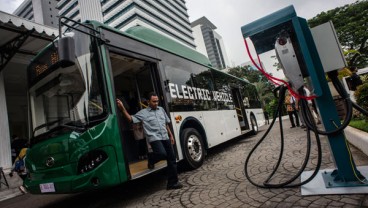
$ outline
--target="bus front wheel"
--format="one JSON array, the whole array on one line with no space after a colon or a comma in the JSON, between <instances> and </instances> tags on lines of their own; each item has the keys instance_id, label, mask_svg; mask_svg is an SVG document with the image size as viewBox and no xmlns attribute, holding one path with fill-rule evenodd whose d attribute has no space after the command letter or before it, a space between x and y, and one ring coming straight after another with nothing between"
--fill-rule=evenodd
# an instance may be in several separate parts
<instances>
[{"instance_id":1,"label":"bus front wheel","mask_svg":"<svg viewBox=\"0 0 368 208\"><path fill-rule=\"evenodd\" d=\"M201 166L203 163L205 155L205 149L202 137L198 131L196 129L192 128L187 128L185 129L184 129L181 135L182 135L182 144L184 157L189 168L191 169L195 169Z\"/></svg>"},{"instance_id":2,"label":"bus front wheel","mask_svg":"<svg viewBox=\"0 0 368 208\"><path fill-rule=\"evenodd\" d=\"M258 133L258 128L257 121L253 113L252 115L251 113L250 118L252 130L252 134L255 135Z\"/></svg>"}]
</instances>

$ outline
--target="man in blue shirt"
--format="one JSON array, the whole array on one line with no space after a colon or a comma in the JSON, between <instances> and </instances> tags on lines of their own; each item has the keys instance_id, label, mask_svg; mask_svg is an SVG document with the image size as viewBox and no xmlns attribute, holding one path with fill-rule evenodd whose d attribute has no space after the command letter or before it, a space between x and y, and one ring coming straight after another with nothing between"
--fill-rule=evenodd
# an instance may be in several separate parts
<instances>
[{"instance_id":1,"label":"man in blue shirt","mask_svg":"<svg viewBox=\"0 0 368 208\"><path fill-rule=\"evenodd\" d=\"M152 148L153 152L148 154L148 169L154 169L154 164L161 160L166 159L167 161L168 178L167 189L178 189L182 188L182 184L178 181L177 167L176 158L172 146L175 142L173 135L168 124L170 120L163 108L158 105L159 100L157 95L152 92L148 96L148 107L141 110L134 115L130 115L125 108L122 102L117 98L117 104L123 115L129 122L138 123L142 122L145 135L147 140L150 144Z\"/></svg>"}]
</instances>

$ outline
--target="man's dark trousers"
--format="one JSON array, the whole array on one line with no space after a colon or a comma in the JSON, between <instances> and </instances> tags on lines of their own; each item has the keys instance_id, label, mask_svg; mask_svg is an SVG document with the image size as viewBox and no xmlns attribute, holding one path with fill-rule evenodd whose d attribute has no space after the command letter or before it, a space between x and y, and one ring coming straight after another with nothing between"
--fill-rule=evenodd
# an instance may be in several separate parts
<instances>
[{"instance_id":1,"label":"man's dark trousers","mask_svg":"<svg viewBox=\"0 0 368 208\"><path fill-rule=\"evenodd\" d=\"M292 127L295 127L294 119L293 115L295 116L296 126L300 126L299 124L299 120L298 116L297 111L289 111L286 113L288 113L290 121L292 125Z\"/></svg>"},{"instance_id":2,"label":"man's dark trousers","mask_svg":"<svg viewBox=\"0 0 368 208\"><path fill-rule=\"evenodd\" d=\"M148 159L150 164L154 164L161 160L167 159L167 166L168 182L168 186L172 185L178 182L177 167L176 159L170 139L166 140L161 140L150 142L153 152L148 154Z\"/></svg>"}]
</instances>

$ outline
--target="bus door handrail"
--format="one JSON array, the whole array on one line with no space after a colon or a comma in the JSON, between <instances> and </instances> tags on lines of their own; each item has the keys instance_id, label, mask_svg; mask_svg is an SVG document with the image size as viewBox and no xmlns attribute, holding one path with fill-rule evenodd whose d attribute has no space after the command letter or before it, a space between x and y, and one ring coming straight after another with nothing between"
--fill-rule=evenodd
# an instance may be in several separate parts
<instances>
[{"instance_id":1,"label":"bus door handrail","mask_svg":"<svg viewBox=\"0 0 368 208\"><path fill-rule=\"evenodd\" d=\"M144 102L140 102L140 105L145 108L149 107L148 106L144 104L142 103Z\"/></svg>"}]
</instances>

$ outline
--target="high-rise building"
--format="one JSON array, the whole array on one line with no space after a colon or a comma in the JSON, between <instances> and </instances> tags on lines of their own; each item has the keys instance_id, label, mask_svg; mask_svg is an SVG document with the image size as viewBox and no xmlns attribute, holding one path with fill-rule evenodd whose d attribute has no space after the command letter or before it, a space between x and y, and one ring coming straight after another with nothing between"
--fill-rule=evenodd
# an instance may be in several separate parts
<instances>
[{"instance_id":1,"label":"high-rise building","mask_svg":"<svg viewBox=\"0 0 368 208\"><path fill-rule=\"evenodd\" d=\"M55 0L58 1L57 6L58 11L59 9L59 14L60 16L64 16L73 20L77 22L83 22L86 20L96 20L100 22L103 22L103 17L102 13L101 0Z\"/></svg>"},{"instance_id":2,"label":"high-rise building","mask_svg":"<svg viewBox=\"0 0 368 208\"><path fill-rule=\"evenodd\" d=\"M211 62L212 66L219 69L224 69L228 67L229 63L224 45L222 37L214 30L218 28L204 16L190 23L192 28L196 46L197 46L196 50L207 56Z\"/></svg>"},{"instance_id":3,"label":"high-rise building","mask_svg":"<svg viewBox=\"0 0 368 208\"><path fill-rule=\"evenodd\" d=\"M53 27L57 27L58 25L58 10L56 9L57 1L55 0L24 0L20 6L13 12L14 15L33 21L40 24L47 25Z\"/></svg>"},{"instance_id":4,"label":"high-rise building","mask_svg":"<svg viewBox=\"0 0 368 208\"><path fill-rule=\"evenodd\" d=\"M103 0L58 0L57 9L58 7L60 16L65 16L76 21L80 21L82 22L87 19L100 21L110 26L120 30L125 30L133 26L138 25L144 26L167 36L183 44L193 48L195 47L194 41L185 3L185 0Z\"/></svg>"}]
</instances>

